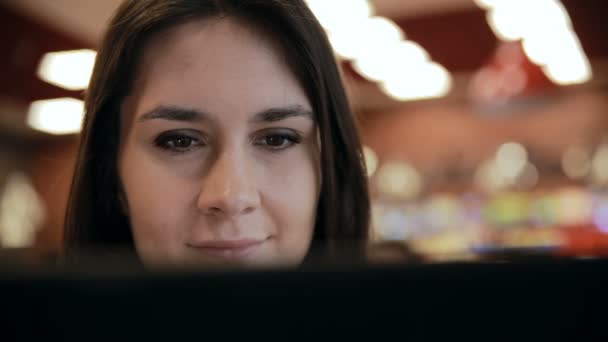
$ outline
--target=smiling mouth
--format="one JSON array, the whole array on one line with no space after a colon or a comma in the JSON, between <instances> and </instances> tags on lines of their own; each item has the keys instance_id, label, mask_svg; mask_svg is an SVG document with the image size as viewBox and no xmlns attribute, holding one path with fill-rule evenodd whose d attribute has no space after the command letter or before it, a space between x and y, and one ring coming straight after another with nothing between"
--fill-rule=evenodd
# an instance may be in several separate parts
<instances>
[{"instance_id":1,"label":"smiling mouth","mask_svg":"<svg viewBox=\"0 0 608 342\"><path fill-rule=\"evenodd\" d=\"M227 259L240 259L245 258L253 253L260 248L263 243L269 239L239 239L237 240L227 240L205 241L187 245L206 255L211 257Z\"/></svg>"}]
</instances>

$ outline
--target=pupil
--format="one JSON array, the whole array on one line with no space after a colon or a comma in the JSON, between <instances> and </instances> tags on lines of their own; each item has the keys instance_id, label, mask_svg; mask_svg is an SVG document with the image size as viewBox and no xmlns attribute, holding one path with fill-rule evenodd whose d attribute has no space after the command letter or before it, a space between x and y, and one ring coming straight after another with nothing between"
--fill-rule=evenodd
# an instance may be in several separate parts
<instances>
[{"instance_id":1,"label":"pupil","mask_svg":"<svg viewBox=\"0 0 608 342\"><path fill-rule=\"evenodd\" d=\"M283 141L283 137L277 136L272 136L267 138L267 144L271 146L281 146Z\"/></svg>"},{"instance_id":2,"label":"pupil","mask_svg":"<svg viewBox=\"0 0 608 342\"><path fill-rule=\"evenodd\" d=\"M190 140L189 138L185 138L181 137L183 138L178 138L175 142L176 147L188 147L190 142Z\"/></svg>"}]
</instances>

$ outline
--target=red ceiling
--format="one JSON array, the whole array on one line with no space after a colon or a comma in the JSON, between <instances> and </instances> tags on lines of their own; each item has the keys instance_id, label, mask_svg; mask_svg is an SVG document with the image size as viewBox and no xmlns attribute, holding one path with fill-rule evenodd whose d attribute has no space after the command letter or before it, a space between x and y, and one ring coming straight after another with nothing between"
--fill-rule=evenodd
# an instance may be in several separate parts
<instances>
[{"instance_id":1,"label":"red ceiling","mask_svg":"<svg viewBox=\"0 0 608 342\"><path fill-rule=\"evenodd\" d=\"M35 75L40 58L47 52L85 48L86 45L70 37L64 35L31 19L16 13L0 5L0 40L3 45L4 52L0 56L0 72L2 76L0 80L0 98L7 98L12 101L28 103L33 100L67 96L80 97L82 92L70 92L54 86L42 81Z\"/></svg>"},{"instance_id":2,"label":"red ceiling","mask_svg":"<svg viewBox=\"0 0 608 342\"><path fill-rule=\"evenodd\" d=\"M497 43L495 36L486 22L485 11L479 8L474 8L469 10L424 17L408 18L396 21L404 30L408 38L421 44L430 54L433 59L452 71L467 71L476 69L484 63L491 55ZM608 0L562 0L573 22L576 31L587 54L591 58L608 58L608 31L604 22L608 16ZM543 25L542 18L539 19L538 25Z\"/></svg>"},{"instance_id":3,"label":"red ceiling","mask_svg":"<svg viewBox=\"0 0 608 342\"><path fill-rule=\"evenodd\" d=\"M81 97L82 92L70 92L50 85L38 79L35 73L40 58L45 52L85 48L89 46L33 20L0 5L0 39L4 44L4 53L0 55L0 98L8 98L14 101L25 103L38 99L68 96ZM445 66L449 71L471 71L481 66L491 55L497 43L496 38L486 23L484 10L473 8L468 10L421 17L400 19L394 18L406 33L407 37L421 44L429 53L433 59ZM598 58L608 58L608 34L603 21L608 15L608 0L562 0L569 12L584 48L591 59ZM542 18L539 18L539 25L542 25Z\"/></svg>"}]
</instances>

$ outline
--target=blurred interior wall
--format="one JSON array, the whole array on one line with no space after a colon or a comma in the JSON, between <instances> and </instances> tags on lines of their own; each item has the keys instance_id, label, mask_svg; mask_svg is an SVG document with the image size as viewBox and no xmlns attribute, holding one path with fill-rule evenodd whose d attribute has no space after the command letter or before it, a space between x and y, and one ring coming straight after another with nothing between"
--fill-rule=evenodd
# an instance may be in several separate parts
<instances>
[{"instance_id":1,"label":"blurred interior wall","mask_svg":"<svg viewBox=\"0 0 608 342\"><path fill-rule=\"evenodd\" d=\"M40 146L30 164L29 171L33 183L39 194L42 198L46 206L46 219L42 228L38 233L36 237L35 247L41 251L53 252L59 249L62 243L64 218L74 165L77 147L77 143L76 138L65 138Z\"/></svg>"},{"instance_id":2,"label":"blurred interior wall","mask_svg":"<svg viewBox=\"0 0 608 342\"><path fill-rule=\"evenodd\" d=\"M408 161L423 171L442 168L444 163L460 162L466 164L477 164L492 155L500 144L511 141L523 144L544 158L559 160L565 148L574 144L598 143L608 132L608 92L600 90L588 90L511 104L505 108L482 109L461 101L453 103L406 104L399 108L387 112L365 113L361 127L364 143L373 148L379 157L381 162L394 159Z\"/></svg>"}]
</instances>

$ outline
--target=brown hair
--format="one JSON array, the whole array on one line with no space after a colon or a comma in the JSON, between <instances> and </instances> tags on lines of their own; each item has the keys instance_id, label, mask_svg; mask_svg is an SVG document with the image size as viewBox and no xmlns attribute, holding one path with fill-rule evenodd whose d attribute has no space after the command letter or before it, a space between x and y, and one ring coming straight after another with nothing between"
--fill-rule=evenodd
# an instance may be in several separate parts
<instances>
[{"instance_id":1,"label":"brown hair","mask_svg":"<svg viewBox=\"0 0 608 342\"><path fill-rule=\"evenodd\" d=\"M333 54L323 30L303 0L127 0L116 12L101 45L86 98L84 127L66 216L65 237L65 250L66 254L83 249L134 246L129 221L121 209L119 197L120 183L117 168L121 104L130 91L137 63L145 43L153 34L169 27L191 20L214 16L235 18L264 29L274 37L286 55L292 69L303 86L312 105L321 140L321 172L322 182L314 233L314 246L326 251L355 250L362 252L367 237L369 217L369 198L360 142Z\"/></svg>"}]
</instances>

